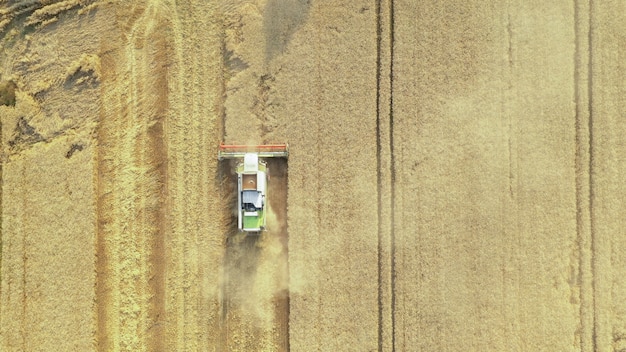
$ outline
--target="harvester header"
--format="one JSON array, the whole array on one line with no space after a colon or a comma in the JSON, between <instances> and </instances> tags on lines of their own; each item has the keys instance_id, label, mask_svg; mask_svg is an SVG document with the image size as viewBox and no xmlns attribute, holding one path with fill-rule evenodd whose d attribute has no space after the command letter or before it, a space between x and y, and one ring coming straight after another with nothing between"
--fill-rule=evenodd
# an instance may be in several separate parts
<instances>
[{"instance_id":1,"label":"harvester header","mask_svg":"<svg viewBox=\"0 0 626 352\"><path fill-rule=\"evenodd\" d=\"M288 158L288 144L276 144L254 145L240 145L234 144L230 145L221 143L219 147L218 154L218 160L229 159L237 159L244 158L245 155L251 153L257 154L258 158L266 158L277 157Z\"/></svg>"}]
</instances>

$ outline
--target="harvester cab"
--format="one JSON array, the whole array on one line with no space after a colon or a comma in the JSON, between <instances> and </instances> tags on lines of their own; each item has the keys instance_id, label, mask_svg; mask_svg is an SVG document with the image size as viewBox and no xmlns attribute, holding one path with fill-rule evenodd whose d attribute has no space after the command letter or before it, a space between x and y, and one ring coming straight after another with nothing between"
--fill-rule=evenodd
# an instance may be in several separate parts
<instances>
[{"instance_id":1,"label":"harvester cab","mask_svg":"<svg viewBox=\"0 0 626 352\"><path fill-rule=\"evenodd\" d=\"M237 198L238 230L251 235L257 235L266 229L267 213L267 197L269 172L265 158L273 158L277 157L288 158L288 144L255 145L231 145L221 144L218 151L218 160L233 159L240 160L235 169L237 176Z\"/></svg>"}]
</instances>

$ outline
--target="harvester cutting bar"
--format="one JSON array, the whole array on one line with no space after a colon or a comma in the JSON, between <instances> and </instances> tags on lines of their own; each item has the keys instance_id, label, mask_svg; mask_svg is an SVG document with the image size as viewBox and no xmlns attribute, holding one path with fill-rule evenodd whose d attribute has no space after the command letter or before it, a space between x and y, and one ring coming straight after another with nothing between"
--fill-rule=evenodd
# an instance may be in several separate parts
<instances>
[{"instance_id":1,"label":"harvester cutting bar","mask_svg":"<svg viewBox=\"0 0 626 352\"><path fill-rule=\"evenodd\" d=\"M238 158L243 158L246 153L255 153L261 158L279 157L286 158L288 157L288 144L249 145L231 145L221 144L218 151L218 160Z\"/></svg>"}]
</instances>

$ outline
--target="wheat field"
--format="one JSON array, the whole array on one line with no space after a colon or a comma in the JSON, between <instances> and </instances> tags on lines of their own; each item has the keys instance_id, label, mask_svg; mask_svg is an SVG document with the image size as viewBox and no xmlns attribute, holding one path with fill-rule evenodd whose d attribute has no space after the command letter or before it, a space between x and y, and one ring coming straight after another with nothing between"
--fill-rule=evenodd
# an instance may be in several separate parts
<instances>
[{"instance_id":1,"label":"wheat field","mask_svg":"<svg viewBox=\"0 0 626 352\"><path fill-rule=\"evenodd\" d=\"M0 351L626 351L626 238L622 219L626 217L626 146L624 142L626 23L624 4L614 2L329 0L145 0L128 2L114 0L0 1ZM236 232L234 162L216 160L220 142L236 144L289 143L289 160L270 159L268 231L258 238Z\"/></svg>"}]
</instances>

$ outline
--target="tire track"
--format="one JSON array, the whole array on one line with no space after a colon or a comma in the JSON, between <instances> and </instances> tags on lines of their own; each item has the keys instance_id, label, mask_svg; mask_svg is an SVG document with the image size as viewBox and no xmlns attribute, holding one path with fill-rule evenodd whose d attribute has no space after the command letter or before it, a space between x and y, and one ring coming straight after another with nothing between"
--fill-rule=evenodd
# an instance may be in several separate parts
<instances>
[{"instance_id":1,"label":"tire track","mask_svg":"<svg viewBox=\"0 0 626 352\"><path fill-rule=\"evenodd\" d=\"M598 285L596 280L598 275L600 264L596 257L598 250L598 245L594 227L595 223L594 218L594 182L593 173L594 159L593 113L594 115L593 88L594 84L593 77L593 71L594 59L593 55L594 47L594 16L595 8L592 0L588 0L588 26L587 43L588 47L587 66L587 96L588 112L587 121L588 157L588 194L589 198L588 202L589 214L590 257L591 265L590 271L591 281L591 295L593 331L591 333L591 347L595 352L599 348L603 347L602 341L598 342L598 335L602 334L599 330L599 320L598 315L600 310L597 297ZM584 119L576 122L584 123ZM577 44L576 48L578 51L579 47Z\"/></svg>"},{"instance_id":2,"label":"tire track","mask_svg":"<svg viewBox=\"0 0 626 352\"><path fill-rule=\"evenodd\" d=\"M164 250L165 186L167 167L167 153L163 142L164 120L168 107L167 68L169 64L169 45L161 31L168 26L158 8L147 3L147 7L117 7L118 11L131 14L119 28L129 28L127 38L120 34L126 47L113 49L106 57L107 65L102 69L105 80L103 106L98 133L99 148L98 155L98 250L98 347L102 350L118 349L131 350L161 350L163 341L161 320L164 316Z\"/></svg>"},{"instance_id":3,"label":"tire track","mask_svg":"<svg viewBox=\"0 0 626 352\"><path fill-rule=\"evenodd\" d=\"M274 293L273 301L274 305L274 324L278 333L276 337L276 346L278 351L289 351L289 321L290 317L289 290L289 242L287 220L288 188L288 162L284 159L270 159L268 163L271 178L269 184L270 192L268 200L271 213L275 214L276 218L275 228L270 230L270 234L277 237L280 245L280 251L277 255L277 259L278 271L276 279L278 282L278 288Z\"/></svg>"},{"instance_id":4,"label":"tire track","mask_svg":"<svg viewBox=\"0 0 626 352\"><path fill-rule=\"evenodd\" d=\"M115 93L115 84L120 56L120 49L112 44L112 47L105 47L101 56L103 86L102 91L103 95L96 138L98 142L96 160L96 194L97 198L96 211L97 220L96 253L97 258L96 267L97 330L96 335L97 346L100 351L109 351L115 349L115 343L112 336L117 336L118 332L117 324L113 323L113 318L116 314L113 310L117 300L117 277L114 264L116 259L111 238L117 229L114 224L115 214L113 204L115 203L113 191L114 187L115 154L112 149L116 146L115 124L113 119L108 116L118 116L118 98ZM121 39L121 33L115 33L114 37L116 41Z\"/></svg>"},{"instance_id":5,"label":"tire track","mask_svg":"<svg viewBox=\"0 0 626 352\"><path fill-rule=\"evenodd\" d=\"M382 188L381 139L380 120L381 106L382 104L380 94L381 96L381 61L382 51L381 5L380 0L376 0L376 16L377 36L376 43L377 47L376 68L376 156L377 182L377 208L378 240L377 248L378 256L378 348L378 352L383 351L383 287L383 260L382 256L383 246L382 203Z\"/></svg>"},{"instance_id":6,"label":"tire track","mask_svg":"<svg viewBox=\"0 0 626 352\"><path fill-rule=\"evenodd\" d=\"M390 118L391 104L391 53L392 49L391 32L390 0L378 0L376 4L376 49L377 53L376 62L376 152L377 178L377 186L378 258L378 351L385 351L392 350L394 346L393 337L394 326L392 297L396 294L392 290L392 249L393 245L391 236L393 224L391 217L393 211L391 173L391 141Z\"/></svg>"},{"instance_id":7,"label":"tire track","mask_svg":"<svg viewBox=\"0 0 626 352\"><path fill-rule=\"evenodd\" d=\"M389 65L389 115L389 144L390 166L390 194L391 200L390 221L391 225L390 232L390 240L391 244L390 253L391 262L390 266L391 276L391 333L391 346L392 352L396 347L396 247L395 224L396 188L396 166L394 136L394 62L395 58L394 54L395 38L395 22L394 1L390 0L389 5L389 42L389 56L390 54Z\"/></svg>"},{"instance_id":8,"label":"tire track","mask_svg":"<svg viewBox=\"0 0 626 352\"><path fill-rule=\"evenodd\" d=\"M223 220L223 207L219 198L219 178L215 153L219 140L221 126L220 109L222 96L220 31L221 25L216 4L199 1L171 3L170 11L173 15L172 36L174 43L174 61L170 78L170 112L167 127L167 143L169 159L168 180L169 219L166 257L168 268L166 275L168 334L166 338L167 350L208 350L219 345L220 312L219 291Z\"/></svg>"},{"instance_id":9,"label":"tire track","mask_svg":"<svg viewBox=\"0 0 626 352\"><path fill-rule=\"evenodd\" d=\"M591 133L591 55L591 18L589 1L575 1L574 6L575 28L575 53L574 88L576 138L576 158L575 162L576 174L576 209L577 239L579 250L578 274L580 278L580 318L581 322L580 345L581 351L595 351L597 347L595 339L595 312L594 293L593 252L592 205L591 188L592 184Z\"/></svg>"}]
</instances>

